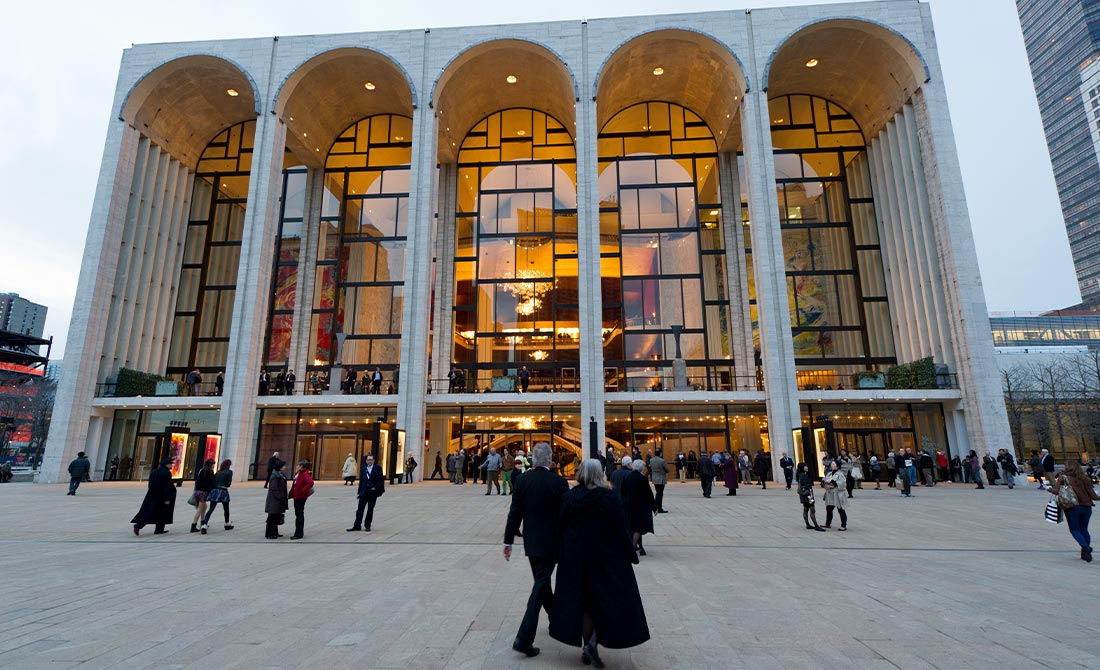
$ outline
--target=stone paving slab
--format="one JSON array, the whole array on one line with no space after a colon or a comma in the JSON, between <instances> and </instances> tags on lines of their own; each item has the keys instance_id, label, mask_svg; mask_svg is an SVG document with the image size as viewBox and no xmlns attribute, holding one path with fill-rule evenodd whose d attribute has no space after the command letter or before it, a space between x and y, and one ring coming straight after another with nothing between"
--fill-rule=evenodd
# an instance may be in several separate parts
<instances>
[{"instance_id":1,"label":"stone paving slab","mask_svg":"<svg viewBox=\"0 0 1100 670\"><path fill-rule=\"evenodd\" d=\"M232 490L233 531L222 530L220 508L208 536L187 533L191 515L181 488L175 523L168 535L134 537L128 522L144 496L144 484L96 482L67 497L63 486L8 484L0 486L2 591L0 602L0 669L123 668L341 668L536 669L581 667L578 652L548 638L544 617L536 643L544 653L529 660L510 651L531 584L526 560L502 561L499 548L509 498L485 495L482 486L435 483L390 487L379 503L373 532L346 533L355 512L354 489L323 482L307 506L306 539L265 541L262 484L236 484ZM665 507L636 572L654 639L639 648L603 652L609 668L1100 668L1100 563L1085 564L1065 527L1047 524L1041 515L1048 496L1032 488L976 490L959 484L916 489L914 499L902 499L895 490L857 490L848 508L851 531L815 533L803 529L797 496L781 487L744 487L737 497L701 498L697 484L669 485Z\"/></svg>"}]
</instances>

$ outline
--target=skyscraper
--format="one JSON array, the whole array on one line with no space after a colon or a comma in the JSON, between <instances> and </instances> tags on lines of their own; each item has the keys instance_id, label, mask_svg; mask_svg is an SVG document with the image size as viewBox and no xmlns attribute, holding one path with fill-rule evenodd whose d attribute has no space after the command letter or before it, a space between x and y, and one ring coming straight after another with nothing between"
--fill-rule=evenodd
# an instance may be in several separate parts
<instances>
[{"instance_id":1,"label":"skyscraper","mask_svg":"<svg viewBox=\"0 0 1100 670\"><path fill-rule=\"evenodd\" d=\"M44 331L44 323L47 311L47 306L34 303L20 296L16 293L0 293L0 330L4 330L34 337L41 337Z\"/></svg>"},{"instance_id":2,"label":"skyscraper","mask_svg":"<svg viewBox=\"0 0 1100 670\"><path fill-rule=\"evenodd\" d=\"M1100 0L1016 0L1073 258L1084 305L1100 309Z\"/></svg>"}]
</instances>

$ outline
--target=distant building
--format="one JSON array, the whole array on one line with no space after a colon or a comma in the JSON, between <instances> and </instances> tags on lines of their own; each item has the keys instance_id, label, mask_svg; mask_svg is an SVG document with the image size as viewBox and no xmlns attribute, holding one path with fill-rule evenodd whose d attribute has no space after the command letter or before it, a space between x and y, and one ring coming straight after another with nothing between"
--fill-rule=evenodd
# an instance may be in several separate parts
<instances>
[{"instance_id":1,"label":"distant building","mask_svg":"<svg viewBox=\"0 0 1100 670\"><path fill-rule=\"evenodd\" d=\"M1005 347L1051 347L1082 346L1095 350L1100 349L1100 313L1076 312L1029 312L991 313L990 320L994 344L998 348Z\"/></svg>"},{"instance_id":2,"label":"distant building","mask_svg":"<svg viewBox=\"0 0 1100 670\"><path fill-rule=\"evenodd\" d=\"M1100 163L1100 0L1016 0L1074 263L1084 307L1100 308Z\"/></svg>"},{"instance_id":3,"label":"distant building","mask_svg":"<svg viewBox=\"0 0 1100 670\"><path fill-rule=\"evenodd\" d=\"M0 330L36 337L42 337L44 330L44 325L48 308L21 297L16 293L0 293Z\"/></svg>"}]
</instances>

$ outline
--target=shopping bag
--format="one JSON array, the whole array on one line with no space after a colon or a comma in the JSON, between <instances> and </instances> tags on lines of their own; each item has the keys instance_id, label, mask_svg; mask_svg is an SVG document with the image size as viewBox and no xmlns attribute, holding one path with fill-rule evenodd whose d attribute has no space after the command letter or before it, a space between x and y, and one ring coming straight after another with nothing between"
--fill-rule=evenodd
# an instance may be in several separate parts
<instances>
[{"instance_id":1,"label":"shopping bag","mask_svg":"<svg viewBox=\"0 0 1100 670\"><path fill-rule=\"evenodd\" d=\"M1058 504L1057 497L1052 495L1045 508L1045 518L1047 522L1057 524L1062 522L1062 511Z\"/></svg>"}]
</instances>

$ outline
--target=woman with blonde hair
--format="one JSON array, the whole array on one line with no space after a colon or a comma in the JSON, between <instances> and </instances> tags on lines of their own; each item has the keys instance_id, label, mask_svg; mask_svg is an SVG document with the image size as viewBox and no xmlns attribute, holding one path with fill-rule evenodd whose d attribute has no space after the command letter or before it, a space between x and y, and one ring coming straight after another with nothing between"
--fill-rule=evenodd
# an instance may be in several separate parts
<instances>
[{"instance_id":1,"label":"woman with blonde hair","mask_svg":"<svg viewBox=\"0 0 1100 670\"><path fill-rule=\"evenodd\" d=\"M1069 460L1066 464L1063 473L1054 478L1054 483L1046 490L1059 496L1059 504L1062 508L1071 534L1081 547L1081 559L1087 562L1092 562L1091 539L1088 526L1095 500L1100 500L1092 484L1076 460ZM1077 504L1068 507L1063 503L1067 499ZM1063 493L1063 487L1073 494Z\"/></svg>"},{"instance_id":2,"label":"woman with blonde hair","mask_svg":"<svg viewBox=\"0 0 1100 670\"><path fill-rule=\"evenodd\" d=\"M568 645L582 644L582 662L600 668L605 667L598 653L598 644L617 649L637 646L648 640L650 635L633 567L639 560L632 541L621 502L608 484L600 461L588 458L577 468L576 479L578 484L563 497L559 533L560 552L550 628L551 636Z\"/></svg>"}]
</instances>

